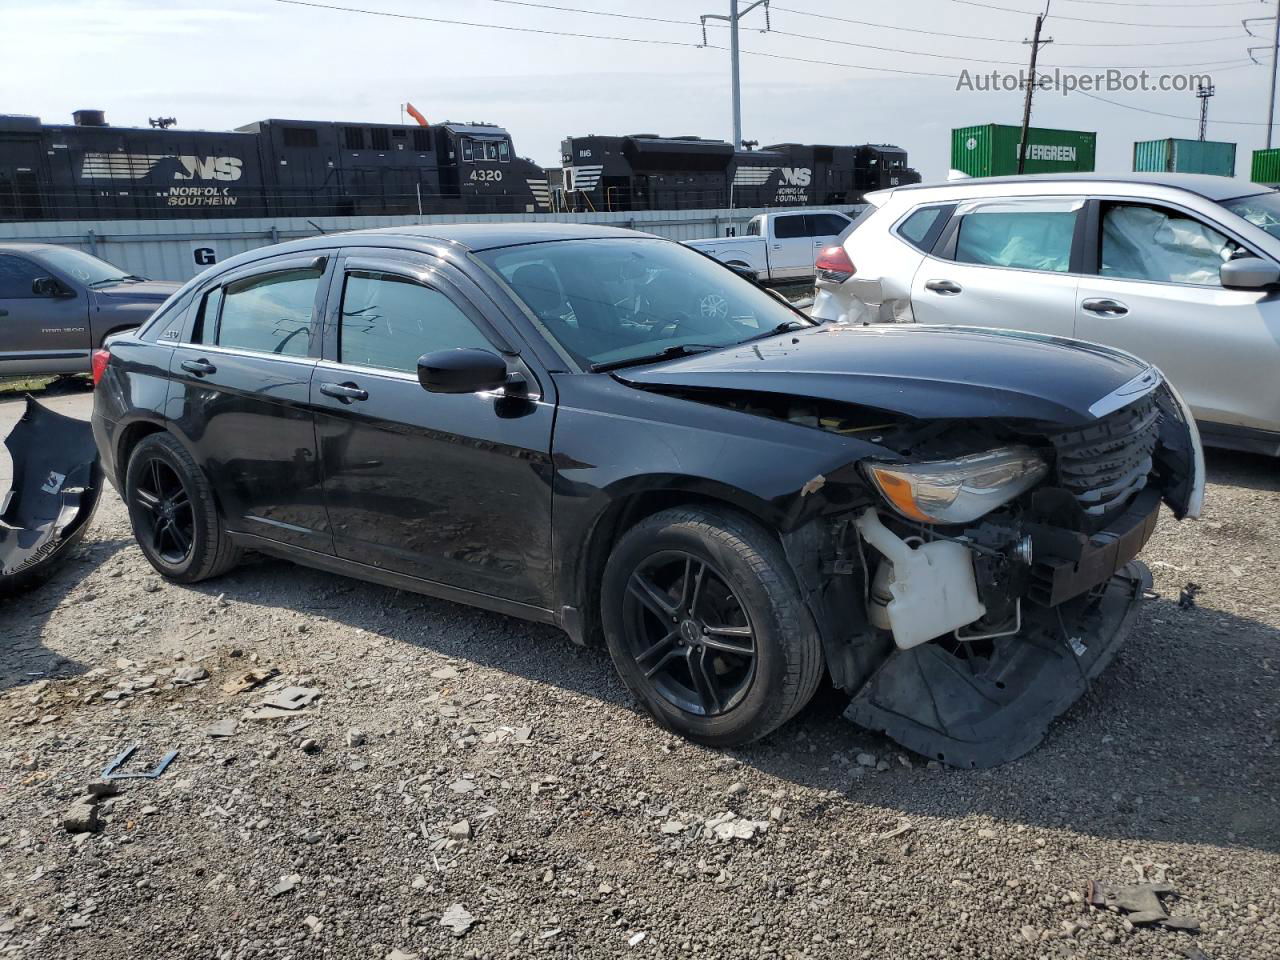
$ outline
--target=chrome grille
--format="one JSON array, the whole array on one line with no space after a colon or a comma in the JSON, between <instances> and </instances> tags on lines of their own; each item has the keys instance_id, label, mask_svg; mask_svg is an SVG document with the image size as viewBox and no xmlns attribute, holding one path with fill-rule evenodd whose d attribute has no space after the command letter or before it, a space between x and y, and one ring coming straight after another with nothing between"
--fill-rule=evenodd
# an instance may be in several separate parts
<instances>
[{"instance_id":1,"label":"chrome grille","mask_svg":"<svg viewBox=\"0 0 1280 960\"><path fill-rule=\"evenodd\" d=\"M1150 395L1104 417L1087 427L1050 435L1057 454L1056 470L1059 485L1071 492L1087 516L1100 518L1125 505L1131 497L1145 487L1152 468L1152 455L1158 440L1160 411Z\"/></svg>"}]
</instances>

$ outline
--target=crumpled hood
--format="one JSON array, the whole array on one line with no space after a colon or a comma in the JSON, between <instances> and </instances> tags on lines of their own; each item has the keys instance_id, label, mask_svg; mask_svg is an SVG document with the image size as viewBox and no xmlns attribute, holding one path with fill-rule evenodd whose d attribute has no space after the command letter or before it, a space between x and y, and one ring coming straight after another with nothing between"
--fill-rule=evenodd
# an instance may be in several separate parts
<instances>
[{"instance_id":1,"label":"crumpled hood","mask_svg":"<svg viewBox=\"0 0 1280 960\"><path fill-rule=\"evenodd\" d=\"M133 281L125 281L96 288L94 292L98 297L112 302L125 301L159 303L164 301L181 287L181 283L165 281L148 280L139 282Z\"/></svg>"},{"instance_id":2,"label":"crumpled hood","mask_svg":"<svg viewBox=\"0 0 1280 960\"><path fill-rule=\"evenodd\" d=\"M862 327L826 325L818 328L698 355L617 371L615 377L634 386L750 391L828 400L867 406L915 418L1018 418L1081 426L1096 419L1089 408L1148 369L1148 365L1127 354L1097 345L1030 333L982 328L907 325Z\"/></svg>"}]
</instances>

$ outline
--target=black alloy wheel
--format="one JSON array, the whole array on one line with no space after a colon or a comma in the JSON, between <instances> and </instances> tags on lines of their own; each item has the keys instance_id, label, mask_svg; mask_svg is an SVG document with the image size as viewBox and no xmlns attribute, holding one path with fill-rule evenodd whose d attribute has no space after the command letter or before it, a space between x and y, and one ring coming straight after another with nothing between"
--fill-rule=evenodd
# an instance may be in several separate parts
<instances>
[{"instance_id":1,"label":"black alloy wheel","mask_svg":"<svg viewBox=\"0 0 1280 960\"><path fill-rule=\"evenodd\" d=\"M623 611L627 645L640 671L663 697L680 709L705 716L717 716L735 707L741 700L753 679L756 660L755 634L744 606L729 586L725 575L710 563L684 551L672 550L650 556L630 577Z\"/></svg>"},{"instance_id":2,"label":"black alloy wheel","mask_svg":"<svg viewBox=\"0 0 1280 960\"><path fill-rule=\"evenodd\" d=\"M193 583L225 573L239 562L243 552L224 529L216 498L205 473L178 439L163 431L144 437L131 452L125 472L122 496L125 501L138 545L155 570L168 579L183 583Z\"/></svg>"},{"instance_id":3,"label":"black alloy wheel","mask_svg":"<svg viewBox=\"0 0 1280 960\"><path fill-rule=\"evenodd\" d=\"M617 541L604 568L601 586L601 619L612 660L624 682L659 724L707 746L733 746L761 738L791 718L810 700L824 672L821 640L777 535L755 520L728 508L699 505L667 509L641 520Z\"/></svg>"},{"instance_id":4,"label":"black alloy wheel","mask_svg":"<svg viewBox=\"0 0 1280 960\"><path fill-rule=\"evenodd\" d=\"M133 491L133 502L139 508L134 515L138 518L136 535L150 543L154 553L167 563L176 566L183 564L191 554L195 538L195 524L191 497L178 473L169 463L157 456L151 456L142 467L142 472Z\"/></svg>"}]
</instances>

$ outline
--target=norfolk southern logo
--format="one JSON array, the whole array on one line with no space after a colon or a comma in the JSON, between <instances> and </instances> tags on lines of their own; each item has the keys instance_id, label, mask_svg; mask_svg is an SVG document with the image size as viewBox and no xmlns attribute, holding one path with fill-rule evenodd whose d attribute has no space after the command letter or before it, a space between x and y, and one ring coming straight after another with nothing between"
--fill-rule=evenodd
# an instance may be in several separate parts
<instances>
[{"instance_id":1,"label":"norfolk southern logo","mask_svg":"<svg viewBox=\"0 0 1280 960\"><path fill-rule=\"evenodd\" d=\"M733 187L738 188L754 188L767 186L777 174L777 188L773 203L802 202L807 200L808 189L812 181L812 168L802 167L741 166L734 171Z\"/></svg>"},{"instance_id":2,"label":"norfolk southern logo","mask_svg":"<svg viewBox=\"0 0 1280 960\"><path fill-rule=\"evenodd\" d=\"M239 180L242 174L242 160L238 157L212 157L160 155L85 153L81 173L82 179L96 179L137 180L149 177L158 163L165 160L177 160L177 166L173 173L172 180L205 180L234 181Z\"/></svg>"},{"instance_id":3,"label":"norfolk southern logo","mask_svg":"<svg viewBox=\"0 0 1280 960\"><path fill-rule=\"evenodd\" d=\"M151 178L161 161L174 161L171 178L164 174L151 181L151 185L159 186L156 180L170 179L181 182L203 181L232 182L241 179L243 162L239 157L219 156L117 154L85 153L80 178L92 180L143 180ZM156 194L169 206L235 206L238 200L229 187L197 185L181 186L176 185Z\"/></svg>"}]
</instances>

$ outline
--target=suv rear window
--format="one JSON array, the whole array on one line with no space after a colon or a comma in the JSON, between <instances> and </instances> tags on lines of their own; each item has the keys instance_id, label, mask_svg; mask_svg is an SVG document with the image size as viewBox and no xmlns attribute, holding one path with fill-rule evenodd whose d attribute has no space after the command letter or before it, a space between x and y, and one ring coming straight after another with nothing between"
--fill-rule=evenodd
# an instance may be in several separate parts
<instances>
[{"instance_id":1,"label":"suv rear window","mask_svg":"<svg viewBox=\"0 0 1280 960\"><path fill-rule=\"evenodd\" d=\"M897 233L902 239L923 252L930 251L954 205L937 205L917 209L909 214L897 227Z\"/></svg>"}]
</instances>

